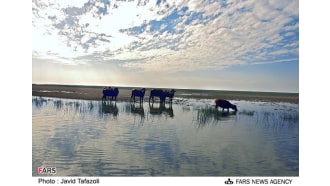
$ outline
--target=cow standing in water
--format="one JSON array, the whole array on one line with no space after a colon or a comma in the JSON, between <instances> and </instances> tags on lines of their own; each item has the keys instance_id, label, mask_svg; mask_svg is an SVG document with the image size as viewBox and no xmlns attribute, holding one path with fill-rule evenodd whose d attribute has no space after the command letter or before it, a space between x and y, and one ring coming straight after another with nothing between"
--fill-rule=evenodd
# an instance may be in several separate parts
<instances>
[{"instance_id":1,"label":"cow standing in water","mask_svg":"<svg viewBox=\"0 0 330 186\"><path fill-rule=\"evenodd\" d=\"M118 88L105 87L103 90L103 94L102 101L106 100L107 97L110 97L110 100L115 100L116 102L117 97L119 93L119 92Z\"/></svg>"},{"instance_id":2,"label":"cow standing in water","mask_svg":"<svg viewBox=\"0 0 330 186\"><path fill-rule=\"evenodd\" d=\"M159 97L160 101L160 104L165 104L166 97L170 98L169 99L169 104L172 104L172 99L173 101L174 94L176 91L174 89L170 90L154 89L153 88L150 92L149 101L149 105L150 103L151 99L153 104L154 102L154 97Z\"/></svg>"},{"instance_id":3,"label":"cow standing in water","mask_svg":"<svg viewBox=\"0 0 330 186\"><path fill-rule=\"evenodd\" d=\"M228 113L230 108L236 111L235 112L237 111L237 106L233 104L232 104L228 101L226 100L219 99L215 100L215 108L221 107L223 112L224 111L224 109L228 109L227 110Z\"/></svg>"},{"instance_id":4,"label":"cow standing in water","mask_svg":"<svg viewBox=\"0 0 330 186\"><path fill-rule=\"evenodd\" d=\"M163 90L161 89L152 89L150 92L149 101L149 105L151 100L153 104L154 102L154 97L159 97L160 101L160 105L161 104L165 103L165 98L166 98Z\"/></svg>"},{"instance_id":5,"label":"cow standing in water","mask_svg":"<svg viewBox=\"0 0 330 186\"><path fill-rule=\"evenodd\" d=\"M131 98L131 102L133 98L134 102L135 104L135 97L140 97L140 104L143 103L145 93L146 89L144 88L143 88L139 90L137 89L133 89L132 91Z\"/></svg>"},{"instance_id":6,"label":"cow standing in water","mask_svg":"<svg viewBox=\"0 0 330 186\"><path fill-rule=\"evenodd\" d=\"M165 105L165 100L167 96L169 99L169 104L172 104L172 99L173 101L174 93L177 92L173 89L171 90L165 90L164 93L164 103Z\"/></svg>"}]
</instances>

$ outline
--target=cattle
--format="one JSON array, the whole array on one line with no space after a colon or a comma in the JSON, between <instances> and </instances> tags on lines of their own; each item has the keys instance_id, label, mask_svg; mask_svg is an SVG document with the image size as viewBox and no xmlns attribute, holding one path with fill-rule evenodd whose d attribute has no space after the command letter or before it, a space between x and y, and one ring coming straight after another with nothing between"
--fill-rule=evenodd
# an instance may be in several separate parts
<instances>
[{"instance_id":1,"label":"cattle","mask_svg":"<svg viewBox=\"0 0 330 186\"><path fill-rule=\"evenodd\" d=\"M215 101L215 108L221 107L223 112L225 108L226 110L227 108L227 111L228 113L230 108L234 110L236 113L237 109L237 106L233 104L232 104L228 101L226 100L218 99L216 100Z\"/></svg>"},{"instance_id":2,"label":"cattle","mask_svg":"<svg viewBox=\"0 0 330 186\"><path fill-rule=\"evenodd\" d=\"M131 102L133 98L134 102L135 104L135 97L140 97L140 103L141 103L143 102L146 89L144 88L140 89L133 89L132 91L131 98Z\"/></svg>"},{"instance_id":3,"label":"cattle","mask_svg":"<svg viewBox=\"0 0 330 186\"><path fill-rule=\"evenodd\" d=\"M149 104L150 104L151 99L153 104L154 101L154 97L159 97L160 101L160 103L165 103L165 95L163 90L161 89L152 89L150 92L149 100Z\"/></svg>"},{"instance_id":4,"label":"cattle","mask_svg":"<svg viewBox=\"0 0 330 186\"><path fill-rule=\"evenodd\" d=\"M108 96L110 97L110 100L113 100L114 98L115 102L117 97L119 93L119 92L118 88L105 87L104 89L103 87L103 93L102 102L104 99L105 101Z\"/></svg>"},{"instance_id":5,"label":"cattle","mask_svg":"<svg viewBox=\"0 0 330 186\"><path fill-rule=\"evenodd\" d=\"M171 105L174 95L175 92L177 92L173 89L171 90L165 90L164 93L164 103L167 96L169 98L169 102Z\"/></svg>"},{"instance_id":6,"label":"cattle","mask_svg":"<svg viewBox=\"0 0 330 186\"><path fill-rule=\"evenodd\" d=\"M165 104L165 101L167 97L169 98L169 102L171 105L172 101L172 100L174 96L175 91L174 89L170 90L154 89L153 88L150 92L149 100L149 104L152 99L152 104L154 101L154 97L159 97L160 100L160 104Z\"/></svg>"}]
</instances>

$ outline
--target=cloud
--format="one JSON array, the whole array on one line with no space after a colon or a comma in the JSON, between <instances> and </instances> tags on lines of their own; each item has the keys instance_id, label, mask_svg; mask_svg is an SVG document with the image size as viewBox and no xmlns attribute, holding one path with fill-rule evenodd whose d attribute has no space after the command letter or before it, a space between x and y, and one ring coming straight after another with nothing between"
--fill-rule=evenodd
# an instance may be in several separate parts
<instances>
[{"instance_id":1,"label":"cloud","mask_svg":"<svg viewBox=\"0 0 330 186\"><path fill-rule=\"evenodd\" d=\"M121 67L141 71L149 72L172 73L182 71L197 71L203 69L222 69L235 65L264 64L281 62L298 61L299 33L299 21L298 0L280 1L233 1L229 0L217 1L112 1L105 0L101 1L90 0L83 3L72 4L60 2L52 3L34 0L33 5L33 29L43 38L52 38L57 41L49 49L41 42L35 44L34 49L47 55L47 51L52 51L60 56L67 56L67 60L76 59L75 62L87 60L92 62L93 55L100 62L117 61Z\"/></svg>"}]
</instances>

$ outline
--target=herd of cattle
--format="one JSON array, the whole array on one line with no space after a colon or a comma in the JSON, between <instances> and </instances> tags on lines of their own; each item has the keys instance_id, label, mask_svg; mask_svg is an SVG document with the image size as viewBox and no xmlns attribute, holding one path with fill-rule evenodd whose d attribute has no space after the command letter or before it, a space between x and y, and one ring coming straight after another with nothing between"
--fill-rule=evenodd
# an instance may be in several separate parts
<instances>
[{"instance_id":1,"label":"herd of cattle","mask_svg":"<svg viewBox=\"0 0 330 186\"><path fill-rule=\"evenodd\" d=\"M150 91L149 100L149 104L152 100L152 104L156 100L153 98L158 97L160 101L160 104L165 104L166 97L167 98L169 98L169 103L172 104L172 102L174 95L176 91L173 89L171 90L153 89ZM103 87L103 94L102 101L106 100L108 96L109 98L110 96L110 100L117 100L117 95L118 97L119 92L118 88L107 87ZM221 106L222 110L227 109L228 113L230 108L237 112L237 106L233 104L226 100L220 99L216 99L215 102L215 107L217 108ZM145 87L141 89L133 89L131 92L131 101L135 101L135 97L139 98L140 103L143 103L146 91Z\"/></svg>"},{"instance_id":2,"label":"herd of cattle","mask_svg":"<svg viewBox=\"0 0 330 186\"><path fill-rule=\"evenodd\" d=\"M158 97L161 103L165 104L166 97L167 98L169 98L169 103L172 103L175 91L174 89L170 90L154 89L153 88L150 92L149 99L149 104L151 100L153 103L154 101L154 97ZM106 100L108 96L109 98L110 96L110 100L116 100L119 93L119 92L118 88L105 87L103 90L103 95L102 100ZM136 99L134 98L138 97L141 103L143 102L146 91L145 87L141 89L133 89L131 93L131 101L134 101L135 103Z\"/></svg>"}]
</instances>

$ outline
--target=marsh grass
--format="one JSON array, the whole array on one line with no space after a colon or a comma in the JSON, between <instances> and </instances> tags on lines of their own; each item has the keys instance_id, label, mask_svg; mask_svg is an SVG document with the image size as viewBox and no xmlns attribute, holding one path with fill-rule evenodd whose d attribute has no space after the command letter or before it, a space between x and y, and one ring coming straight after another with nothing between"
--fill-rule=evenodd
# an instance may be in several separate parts
<instances>
[{"instance_id":1,"label":"marsh grass","mask_svg":"<svg viewBox=\"0 0 330 186\"><path fill-rule=\"evenodd\" d=\"M253 116L255 119L256 125L260 125L264 127L265 128L275 130L283 130L284 128L288 128L288 129L293 127L299 123L299 113L297 112L289 112L283 111L281 112L255 112L257 113Z\"/></svg>"},{"instance_id":2,"label":"marsh grass","mask_svg":"<svg viewBox=\"0 0 330 186\"><path fill-rule=\"evenodd\" d=\"M39 108L43 106L44 103L47 103L47 99L46 99L42 97L33 97L32 99L32 103L36 105L35 106Z\"/></svg>"},{"instance_id":3,"label":"marsh grass","mask_svg":"<svg viewBox=\"0 0 330 186\"><path fill-rule=\"evenodd\" d=\"M240 111L239 114L248 115L249 116L253 116L254 115L256 111L252 111L242 110L244 111Z\"/></svg>"},{"instance_id":4,"label":"marsh grass","mask_svg":"<svg viewBox=\"0 0 330 186\"><path fill-rule=\"evenodd\" d=\"M269 128L288 127L293 126L299 123L299 111L295 111L291 109L281 109L280 107L276 107L276 109L267 109L266 105L264 105L266 109L246 109L249 107L243 108L237 112L229 112L216 109L210 103L205 101L200 104L197 102L186 102L185 100L181 100L181 107L183 112L194 112L193 121L197 123L200 126L204 126L208 124L217 124L221 121L225 121L229 123L234 123L238 121L233 116L238 116L239 120L244 123L250 122L260 126ZM42 97L33 97L32 100L33 104L38 108L43 107L49 100L57 110L67 110L71 107L75 112L80 113L92 112L95 108L99 108L99 114L111 114L117 117L119 110L115 102L107 102L103 103L94 101L79 100L73 101L74 100L65 101L61 99L46 99ZM174 112L172 108L159 107L155 106L156 107L151 106L147 107L148 112L145 113L145 108L141 105L128 103L123 106L123 111L127 113L141 116L141 118L148 116L145 114L156 115L163 115L167 117L174 117Z\"/></svg>"},{"instance_id":5,"label":"marsh grass","mask_svg":"<svg viewBox=\"0 0 330 186\"><path fill-rule=\"evenodd\" d=\"M61 109L63 104L61 100L54 100L53 103L56 108L56 109L60 110Z\"/></svg>"},{"instance_id":6,"label":"marsh grass","mask_svg":"<svg viewBox=\"0 0 330 186\"><path fill-rule=\"evenodd\" d=\"M221 117L221 113L217 110L213 108L206 108L202 109L199 109L197 112L197 121L200 123L206 123L211 120L217 120Z\"/></svg>"},{"instance_id":7,"label":"marsh grass","mask_svg":"<svg viewBox=\"0 0 330 186\"><path fill-rule=\"evenodd\" d=\"M197 115L196 119L198 123L198 124L203 125L207 125L205 124L211 123L215 124L220 121L229 120L229 116L232 115L236 115L236 112L223 112L211 106L206 106L208 107L197 109Z\"/></svg>"},{"instance_id":8,"label":"marsh grass","mask_svg":"<svg viewBox=\"0 0 330 186\"><path fill-rule=\"evenodd\" d=\"M284 119L282 120L289 121L298 122L299 120L299 114L297 113L292 114L284 113L282 117Z\"/></svg>"},{"instance_id":9,"label":"marsh grass","mask_svg":"<svg viewBox=\"0 0 330 186\"><path fill-rule=\"evenodd\" d=\"M245 123L249 120L257 126L261 126L268 129L278 129L289 128L293 127L299 123L299 112L277 111L273 112L265 111L243 110L239 112L243 119L242 122ZM199 125L203 126L211 123L215 124L221 121L226 121L237 122L229 115L235 115L235 112L222 112L212 107L208 107L206 108L201 108L197 110L197 115L196 119ZM249 119L246 122L245 119Z\"/></svg>"}]
</instances>

